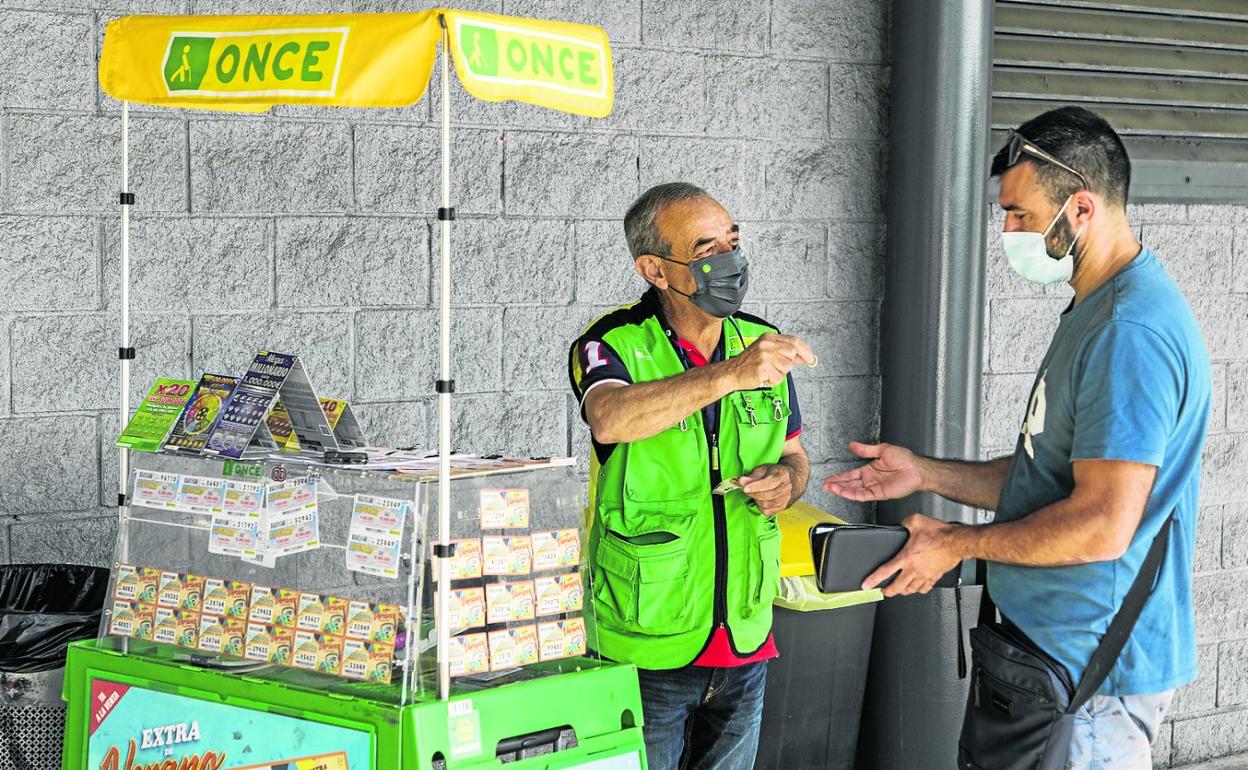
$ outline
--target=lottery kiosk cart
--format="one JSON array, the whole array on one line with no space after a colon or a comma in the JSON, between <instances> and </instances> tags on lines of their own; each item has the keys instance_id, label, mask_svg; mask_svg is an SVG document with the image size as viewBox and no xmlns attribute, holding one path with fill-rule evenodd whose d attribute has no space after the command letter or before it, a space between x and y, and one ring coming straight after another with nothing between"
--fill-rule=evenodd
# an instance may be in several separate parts
<instances>
[{"instance_id":1,"label":"lottery kiosk cart","mask_svg":"<svg viewBox=\"0 0 1248 770\"><path fill-rule=\"evenodd\" d=\"M643 770L641 707L635 668L596 660L581 524L586 495L570 464L557 461L462 461L450 454L450 238L448 57L469 94L492 101L514 99L597 118L611 111L611 58L605 34L596 27L436 9L425 13L286 16L124 17L109 23L100 64L101 87L123 105L121 417L129 413L128 222L128 104L134 102L173 107L259 112L277 104L390 107L412 104L424 93L440 40L451 54L442 58L442 164L439 422L438 461L428 466L337 465L314 453L211 456L123 451L119 481L119 524L109 602L98 639L70 646L64 692L69 705L62 770L420 770L512 766L542 770Z\"/></svg>"}]
</instances>

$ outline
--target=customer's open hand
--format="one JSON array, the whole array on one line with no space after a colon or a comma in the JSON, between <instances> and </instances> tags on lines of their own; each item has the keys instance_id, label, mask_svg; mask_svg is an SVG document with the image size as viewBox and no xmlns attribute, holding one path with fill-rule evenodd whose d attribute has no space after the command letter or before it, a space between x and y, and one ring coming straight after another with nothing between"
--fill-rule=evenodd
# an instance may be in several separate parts
<instances>
[{"instance_id":1,"label":"customer's open hand","mask_svg":"<svg viewBox=\"0 0 1248 770\"><path fill-rule=\"evenodd\" d=\"M865 580L862 586L864 590L872 589L896 575L892 583L882 590L886 597L928 593L939 579L949 572L962 560L955 538L955 533L962 525L943 522L918 513L908 517L902 524L910 533L909 539L902 551L880 567Z\"/></svg>"},{"instance_id":2,"label":"customer's open hand","mask_svg":"<svg viewBox=\"0 0 1248 770\"><path fill-rule=\"evenodd\" d=\"M904 447L888 444L867 444L854 441L849 443L849 448L857 457L873 460L869 464L825 478L823 483L825 490L846 499L856 501L876 501L902 498L920 490L922 486L919 457Z\"/></svg>"}]
</instances>

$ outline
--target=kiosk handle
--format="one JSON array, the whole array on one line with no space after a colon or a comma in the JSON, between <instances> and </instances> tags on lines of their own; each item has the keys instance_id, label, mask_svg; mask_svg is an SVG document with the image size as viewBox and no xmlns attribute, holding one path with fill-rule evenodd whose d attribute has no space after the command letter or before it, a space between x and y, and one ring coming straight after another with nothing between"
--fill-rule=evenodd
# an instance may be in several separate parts
<instances>
[{"instance_id":1,"label":"kiosk handle","mask_svg":"<svg viewBox=\"0 0 1248 770\"><path fill-rule=\"evenodd\" d=\"M551 754L576 747L578 743L574 729L569 724L559 727L506 738L499 740L496 751L496 758L504 762L511 762L538 756Z\"/></svg>"}]
</instances>

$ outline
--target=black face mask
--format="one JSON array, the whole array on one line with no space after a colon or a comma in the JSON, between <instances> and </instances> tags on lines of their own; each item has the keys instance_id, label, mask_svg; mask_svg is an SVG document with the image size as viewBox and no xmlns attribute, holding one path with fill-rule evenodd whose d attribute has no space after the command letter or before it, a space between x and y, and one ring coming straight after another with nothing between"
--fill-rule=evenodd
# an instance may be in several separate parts
<instances>
[{"instance_id":1,"label":"black face mask","mask_svg":"<svg viewBox=\"0 0 1248 770\"><path fill-rule=\"evenodd\" d=\"M689 298L693 304L709 314L719 318L726 318L738 311L742 304L748 289L748 264L739 247L731 251L704 258L691 263L685 263L658 255L662 259L687 266L695 279L696 290L690 295L671 287L672 290Z\"/></svg>"}]
</instances>

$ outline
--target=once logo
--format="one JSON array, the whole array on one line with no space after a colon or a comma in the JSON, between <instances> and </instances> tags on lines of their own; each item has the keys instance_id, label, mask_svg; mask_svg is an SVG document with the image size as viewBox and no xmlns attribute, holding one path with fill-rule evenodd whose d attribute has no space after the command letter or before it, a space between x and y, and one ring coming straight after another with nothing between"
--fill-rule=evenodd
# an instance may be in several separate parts
<instances>
[{"instance_id":1,"label":"once logo","mask_svg":"<svg viewBox=\"0 0 1248 770\"><path fill-rule=\"evenodd\" d=\"M227 459L224 463L223 473L228 478L247 478L262 479L264 475L263 470L263 465L259 463L246 463L233 461Z\"/></svg>"},{"instance_id":2,"label":"once logo","mask_svg":"<svg viewBox=\"0 0 1248 770\"><path fill-rule=\"evenodd\" d=\"M265 30L230 32L171 32L163 67L163 78L169 94L204 95L275 95L292 94L319 96L334 96L348 31L346 27L325 29Z\"/></svg>"},{"instance_id":3,"label":"once logo","mask_svg":"<svg viewBox=\"0 0 1248 770\"><path fill-rule=\"evenodd\" d=\"M457 40L471 76L484 80L513 84L538 85L566 92L599 95L605 90L606 66L603 48L598 44L562 35L508 25L474 21L457 24Z\"/></svg>"}]
</instances>

